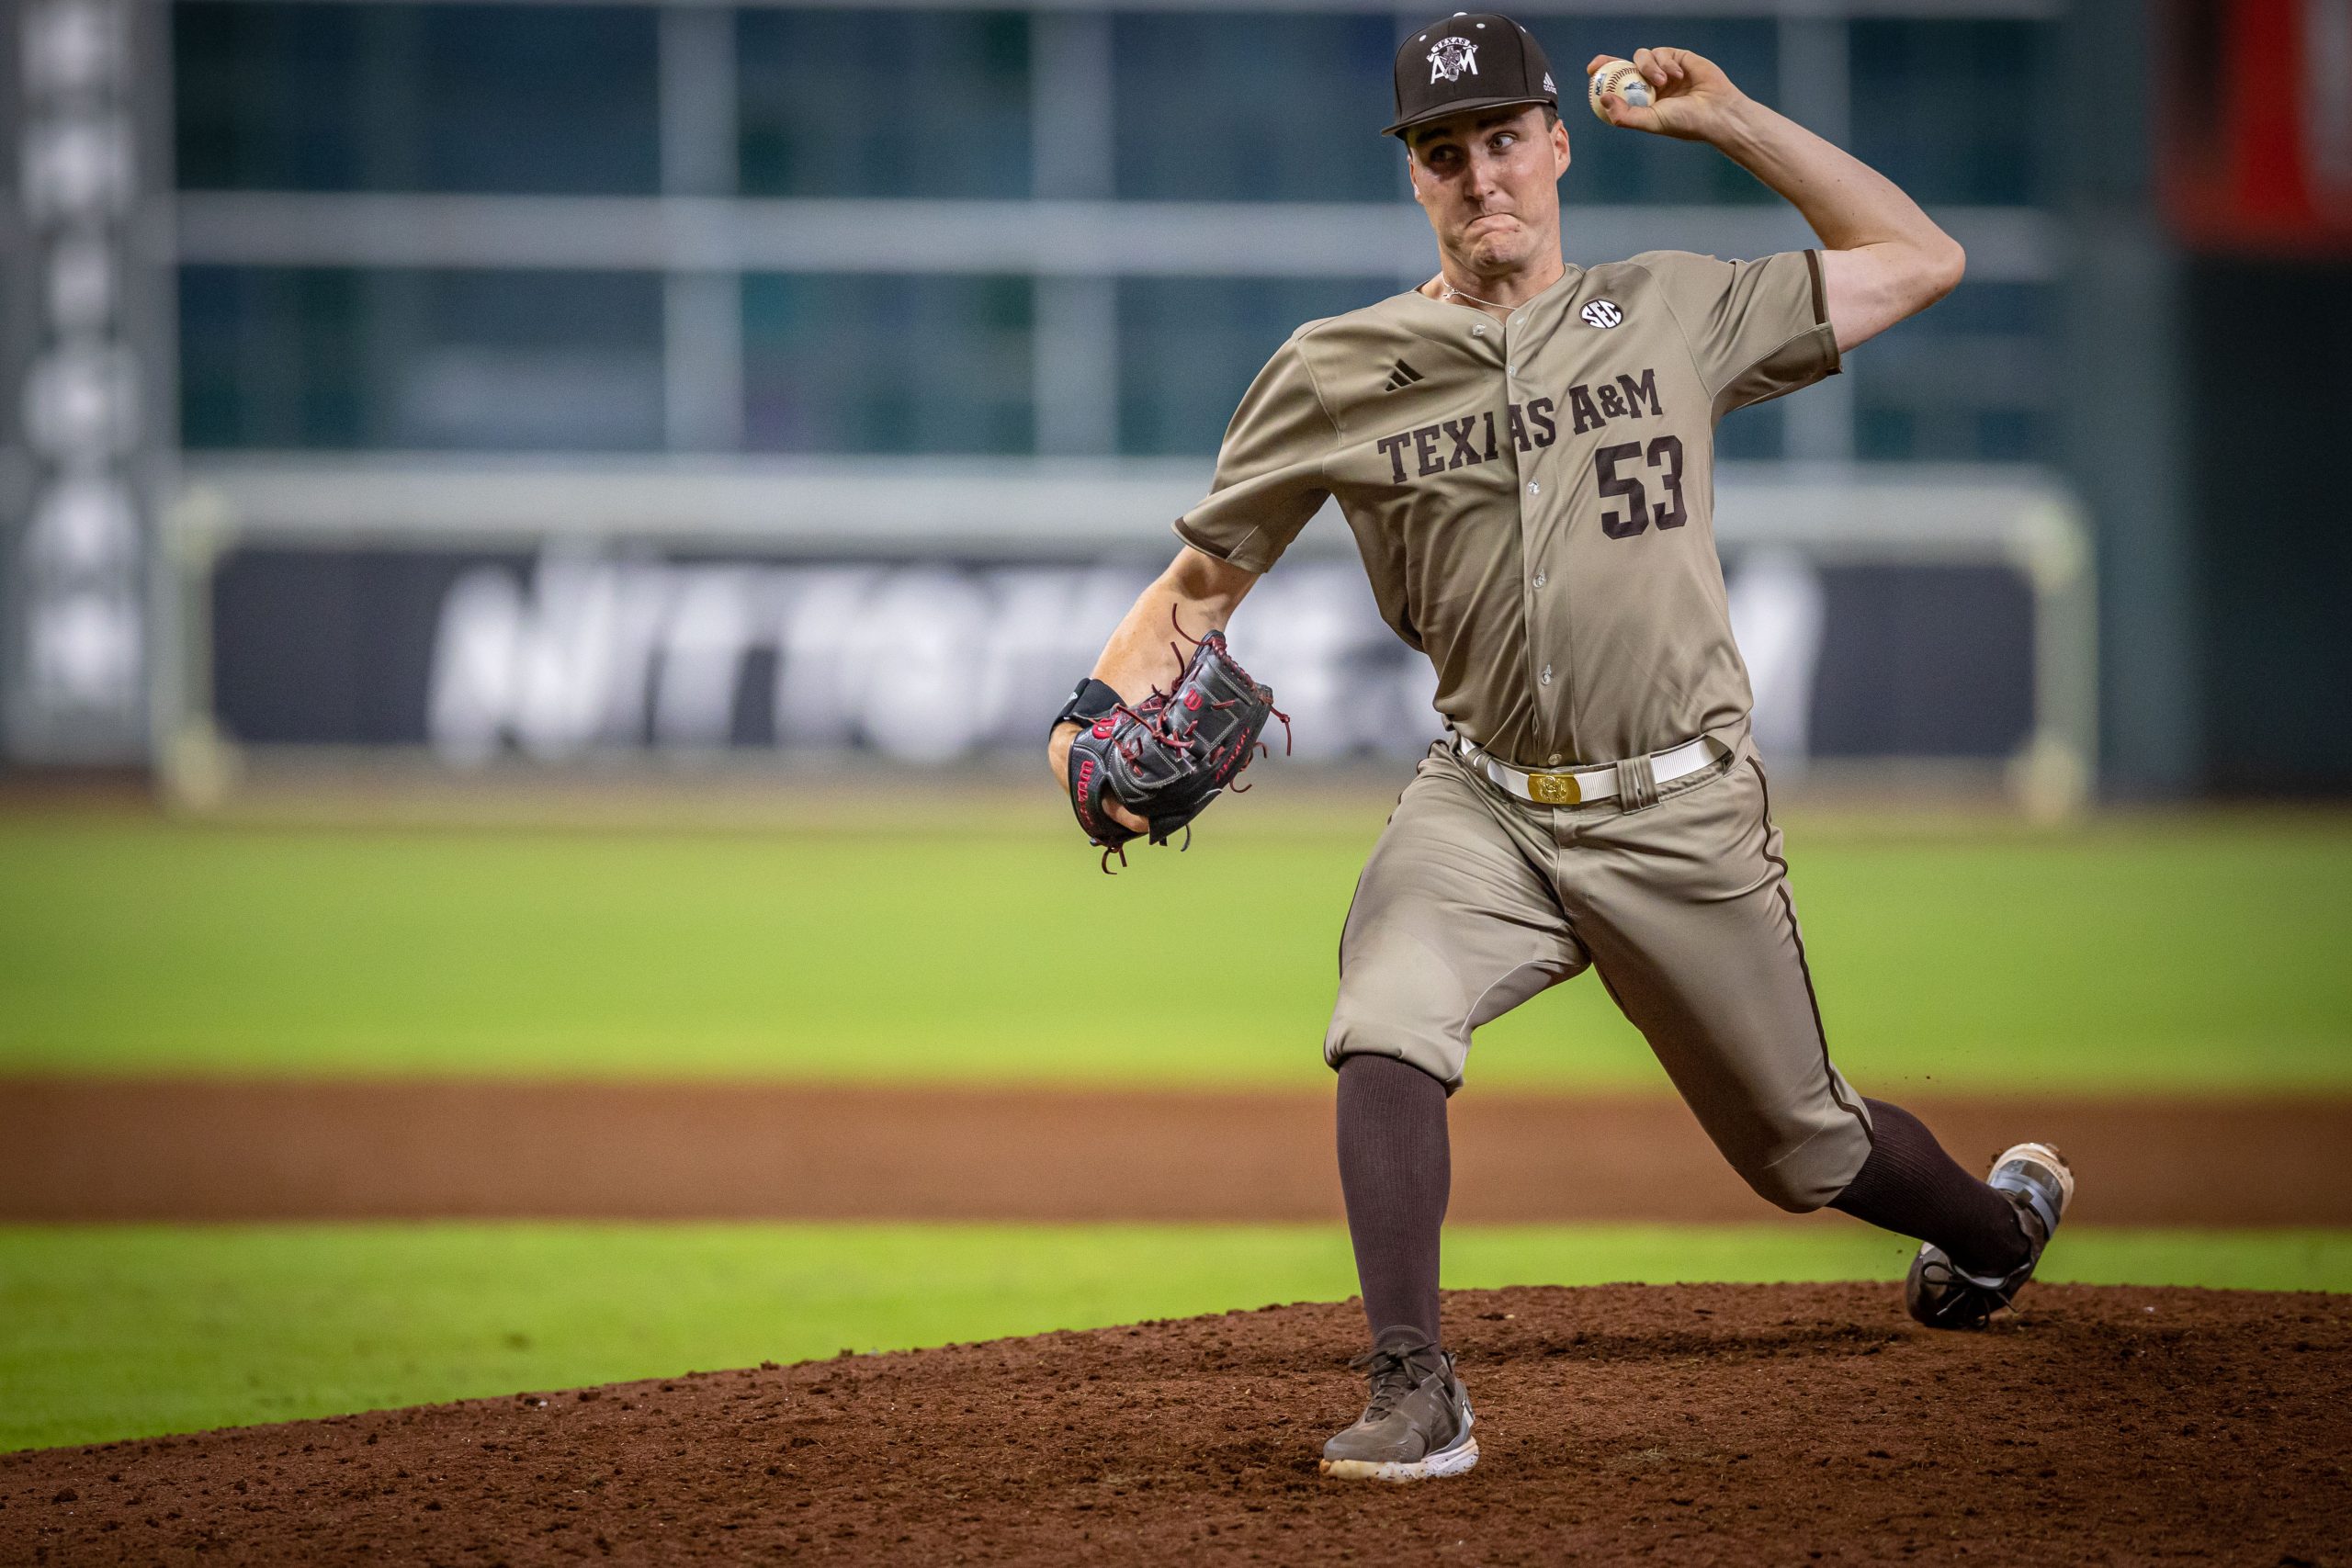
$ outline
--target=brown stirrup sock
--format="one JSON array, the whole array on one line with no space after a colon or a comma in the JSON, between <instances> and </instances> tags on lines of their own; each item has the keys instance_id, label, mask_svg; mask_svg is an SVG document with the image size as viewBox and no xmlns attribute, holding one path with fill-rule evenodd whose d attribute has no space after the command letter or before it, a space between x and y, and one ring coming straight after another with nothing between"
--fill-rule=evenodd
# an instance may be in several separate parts
<instances>
[{"instance_id":1,"label":"brown stirrup sock","mask_svg":"<svg viewBox=\"0 0 2352 1568\"><path fill-rule=\"evenodd\" d=\"M1872 1146L1860 1172L1829 1206L1875 1225L1930 1243L1943 1250L1962 1270L1985 1277L2004 1276L2028 1260L2031 1245L2009 1200L1952 1162L1923 1122L1891 1102L1865 1099L1873 1123Z\"/></svg>"},{"instance_id":2,"label":"brown stirrup sock","mask_svg":"<svg viewBox=\"0 0 2352 1568\"><path fill-rule=\"evenodd\" d=\"M1451 1187L1446 1090L1435 1077L1396 1058L1353 1054L1343 1060L1338 1075L1337 1134L1339 1163L1366 1316L1375 1342L1408 1330L1422 1343L1440 1344L1439 1282L1440 1236Z\"/></svg>"}]
</instances>

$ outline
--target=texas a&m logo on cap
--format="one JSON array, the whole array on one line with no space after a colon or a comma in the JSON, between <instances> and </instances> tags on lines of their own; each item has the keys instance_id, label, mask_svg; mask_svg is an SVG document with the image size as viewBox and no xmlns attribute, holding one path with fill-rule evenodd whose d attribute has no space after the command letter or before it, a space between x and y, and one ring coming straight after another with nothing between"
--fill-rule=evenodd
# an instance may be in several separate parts
<instances>
[{"instance_id":1,"label":"texas a&m logo on cap","mask_svg":"<svg viewBox=\"0 0 2352 1568\"><path fill-rule=\"evenodd\" d=\"M1476 75L1476 57L1477 45L1468 39L1457 35L1442 38L1430 50L1428 56L1431 70L1430 83L1456 81L1465 73Z\"/></svg>"},{"instance_id":2,"label":"texas a&m logo on cap","mask_svg":"<svg viewBox=\"0 0 2352 1568\"><path fill-rule=\"evenodd\" d=\"M1463 112L1556 104L1557 91L1541 45L1525 28L1500 14L1457 12L1400 39L1393 62L1396 117L1384 133L1396 135Z\"/></svg>"}]
</instances>

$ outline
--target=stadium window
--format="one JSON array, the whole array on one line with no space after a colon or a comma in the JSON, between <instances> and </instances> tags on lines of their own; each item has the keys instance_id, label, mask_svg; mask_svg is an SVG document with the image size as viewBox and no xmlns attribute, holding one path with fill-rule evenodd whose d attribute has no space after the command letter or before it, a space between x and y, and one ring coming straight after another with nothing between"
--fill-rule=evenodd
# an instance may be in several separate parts
<instances>
[{"instance_id":1,"label":"stadium window","mask_svg":"<svg viewBox=\"0 0 2352 1568\"><path fill-rule=\"evenodd\" d=\"M1114 20L1115 189L1123 198L1158 200L1380 201L1407 196L1398 146L1377 133L1391 117L1390 68L1397 37L1394 17L1229 13L1121 13Z\"/></svg>"},{"instance_id":2,"label":"stadium window","mask_svg":"<svg viewBox=\"0 0 2352 1568\"><path fill-rule=\"evenodd\" d=\"M1853 151L1924 203L2021 205L2047 200L2047 180L2039 152L2041 116L2018 112L2018 106L2048 101L2052 26L2024 19L1871 19L1852 23L1850 51Z\"/></svg>"},{"instance_id":3,"label":"stadium window","mask_svg":"<svg viewBox=\"0 0 2352 1568\"><path fill-rule=\"evenodd\" d=\"M780 452L1017 454L1030 451L1034 437L1032 285L1026 277L842 275L758 275L743 283L745 446Z\"/></svg>"},{"instance_id":4,"label":"stadium window","mask_svg":"<svg viewBox=\"0 0 2352 1568\"><path fill-rule=\"evenodd\" d=\"M180 270L178 305L181 439L187 448L356 448L365 446L369 413L357 274L341 269L272 269L190 266Z\"/></svg>"},{"instance_id":5,"label":"stadium window","mask_svg":"<svg viewBox=\"0 0 2352 1568\"><path fill-rule=\"evenodd\" d=\"M1752 461L1777 460L1785 455L1786 410L1784 398L1751 405L1731 412L1717 423L1713 449L1718 459Z\"/></svg>"},{"instance_id":6,"label":"stadium window","mask_svg":"<svg viewBox=\"0 0 2352 1568\"><path fill-rule=\"evenodd\" d=\"M212 267L188 266L180 272L181 403L184 444L193 448L571 450L648 450L662 442L661 279L644 275Z\"/></svg>"},{"instance_id":7,"label":"stadium window","mask_svg":"<svg viewBox=\"0 0 2352 1568\"><path fill-rule=\"evenodd\" d=\"M1598 121L1582 103L1581 66L1596 52L1627 55L1652 40L1687 48L1718 63L1743 90L1766 103L1777 103L1779 72L1777 23L1769 18L1663 17L1635 15L1536 18L1528 24L1566 81L1564 113L1571 141L1573 164L1562 186L1572 243L1575 204L1762 204L1780 199L1744 170L1706 147L1658 137L1619 131Z\"/></svg>"},{"instance_id":8,"label":"stadium window","mask_svg":"<svg viewBox=\"0 0 2352 1568\"><path fill-rule=\"evenodd\" d=\"M2054 290L2044 285L1964 283L1937 306L1875 338L1847 362L1846 372L1854 378L1859 457L1878 460L2014 462L2051 459L2054 345Z\"/></svg>"},{"instance_id":9,"label":"stadium window","mask_svg":"<svg viewBox=\"0 0 2352 1568\"><path fill-rule=\"evenodd\" d=\"M1125 455L1215 455L1238 401L1265 362L1301 323L1353 310L1402 291L1393 277L1323 279L1231 278L1129 278L1118 284L1119 447Z\"/></svg>"},{"instance_id":10,"label":"stadium window","mask_svg":"<svg viewBox=\"0 0 2352 1568\"><path fill-rule=\"evenodd\" d=\"M761 9L738 14L740 189L753 196L1018 198L1030 192L1028 17L1021 13Z\"/></svg>"},{"instance_id":11,"label":"stadium window","mask_svg":"<svg viewBox=\"0 0 2352 1568\"><path fill-rule=\"evenodd\" d=\"M175 165L178 184L191 189L349 190L362 187L364 167L358 87L363 13L358 7L209 3L179 5L174 9L172 40L175 58Z\"/></svg>"},{"instance_id":12,"label":"stadium window","mask_svg":"<svg viewBox=\"0 0 2352 1568\"><path fill-rule=\"evenodd\" d=\"M554 194L648 194L658 186L659 162L654 13L648 7L264 4L204 0L174 9L176 164L183 188Z\"/></svg>"}]
</instances>

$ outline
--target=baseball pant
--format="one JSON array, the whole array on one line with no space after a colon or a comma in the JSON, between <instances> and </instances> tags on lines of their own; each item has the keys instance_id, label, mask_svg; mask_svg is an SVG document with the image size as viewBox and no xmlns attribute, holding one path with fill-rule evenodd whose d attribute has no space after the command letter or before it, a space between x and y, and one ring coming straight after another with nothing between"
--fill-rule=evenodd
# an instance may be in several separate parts
<instances>
[{"instance_id":1,"label":"baseball pant","mask_svg":"<svg viewBox=\"0 0 2352 1568\"><path fill-rule=\"evenodd\" d=\"M1463 1081L1473 1031L1548 987L1593 967L1625 1016L1637 1027L1722 1155L1760 1195L1788 1211L1807 1212L1830 1202L1852 1181L1871 1152L1870 1113L1828 1059L1761 766L1745 741L1724 763L1659 788L1657 804L1629 811L1614 800L1554 807L1520 802L1469 771L1442 741L1422 760L1365 867L1342 932L1339 997L1324 1053L1335 1069L1351 1054L1402 1058L1453 1090Z\"/></svg>"}]
</instances>

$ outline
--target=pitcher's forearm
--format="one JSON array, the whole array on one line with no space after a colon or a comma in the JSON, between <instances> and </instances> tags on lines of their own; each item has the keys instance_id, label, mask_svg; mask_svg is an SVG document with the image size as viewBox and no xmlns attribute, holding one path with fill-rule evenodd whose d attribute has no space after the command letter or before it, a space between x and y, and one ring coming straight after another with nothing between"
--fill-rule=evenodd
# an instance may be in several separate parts
<instances>
[{"instance_id":1,"label":"pitcher's forearm","mask_svg":"<svg viewBox=\"0 0 2352 1568\"><path fill-rule=\"evenodd\" d=\"M1091 672L1133 703L1155 687L1168 689L1182 668L1191 645L1185 640L1227 628L1238 597L1205 591L1203 583L1185 581L1180 568L1172 567L1148 588L1114 630Z\"/></svg>"},{"instance_id":2,"label":"pitcher's forearm","mask_svg":"<svg viewBox=\"0 0 2352 1568\"><path fill-rule=\"evenodd\" d=\"M1744 97L1713 139L1718 149L1796 208L1828 250L1854 250L1881 245L1915 247L1924 253L1957 252L1959 247L1901 187L1851 154L1766 106Z\"/></svg>"},{"instance_id":3,"label":"pitcher's forearm","mask_svg":"<svg viewBox=\"0 0 2352 1568\"><path fill-rule=\"evenodd\" d=\"M1145 590L1114 631L1091 673L1131 703L1141 700L1152 688L1171 688L1183 667L1190 645L1184 640L1226 628L1235 609L1256 581L1256 575L1186 546L1168 569ZM1049 745L1048 765L1060 779L1076 724L1058 727Z\"/></svg>"}]
</instances>

